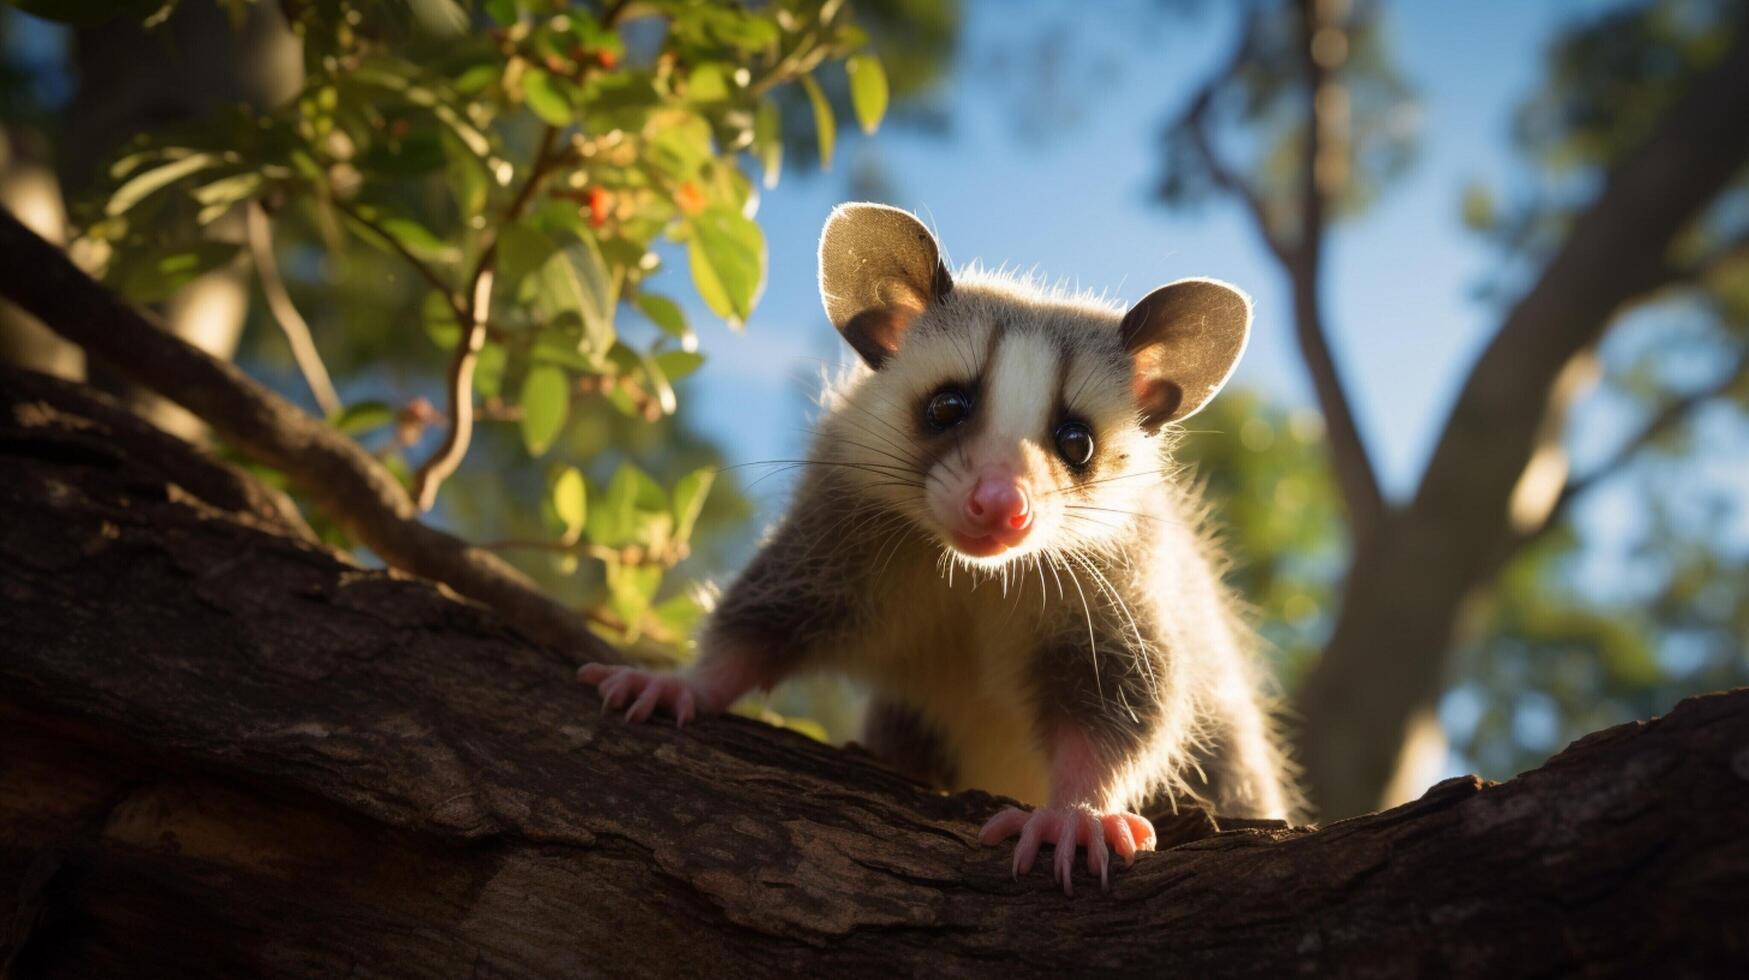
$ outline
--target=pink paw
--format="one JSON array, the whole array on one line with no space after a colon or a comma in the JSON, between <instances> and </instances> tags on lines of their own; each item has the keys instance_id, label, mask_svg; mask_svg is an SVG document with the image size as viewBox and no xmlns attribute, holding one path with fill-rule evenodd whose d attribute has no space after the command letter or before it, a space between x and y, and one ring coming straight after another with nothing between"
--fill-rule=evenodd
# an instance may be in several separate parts
<instances>
[{"instance_id":1,"label":"pink paw","mask_svg":"<svg viewBox=\"0 0 1749 980\"><path fill-rule=\"evenodd\" d=\"M1054 844L1053 873L1067 894L1072 894L1071 877L1077 846L1087 848L1087 871L1099 876L1103 890L1109 888L1109 846L1129 865L1139 850L1153 850L1157 836L1149 819L1133 813L1100 814L1084 808L1041 808L1030 812L1010 806L993 817L980 830L980 840L988 845L1020 834L1015 849L1012 869L1014 876L1030 872L1041 843L1048 841Z\"/></svg>"},{"instance_id":2,"label":"pink paw","mask_svg":"<svg viewBox=\"0 0 1749 980\"><path fill-rule=\"evenodd\" d=\"M659 707L674 715L678 728L697 714L698 699L689 683L679 676L657 673L635 668L591 663L580 668L576 674L579 681L596 686L606 709L616 709L629 702L624 718L631 722L643 722Z\"/></svg>"}]
</instances>

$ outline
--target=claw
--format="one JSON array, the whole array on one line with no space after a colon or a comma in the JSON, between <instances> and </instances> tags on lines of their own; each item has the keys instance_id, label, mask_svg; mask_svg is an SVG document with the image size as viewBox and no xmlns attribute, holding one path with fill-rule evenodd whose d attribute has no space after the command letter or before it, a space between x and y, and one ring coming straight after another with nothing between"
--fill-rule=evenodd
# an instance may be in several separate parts
<instances>
[{"instance_id":1,"label":"claw","mask_svg":"<svg viewBox=\"0 0 1749 980\"><path fill-rule=\"evenodd\" d=\"M1100 819L1107 839L1127 867L1133 864L1137 849L1137 845L1125 815L1107 815Z\"/></svg>"},{"instance_id":2,"label":"claw","mask_svg":"<svg viewBox=\"0 0 1749 980\"><path fill-rule=\"evenodd\" d=\"M632 722L646 721L663 697L663 682L658 679L652 679L644 688L642 692L626 711L625 720Z\"/></svg>"},{"instance_id":3,"label":"claw","mask_svg":"<svg viewBox=\"0 0 1749 980\"><path fill-rule=\"evenodd\" d=\"M1072 814L1062 820L1055 844L1055 852L1053 856L1053 874L1062 885L1066 896L1073 896L1072 877L1080 820L1078 815Z\"/></svg>"},{"instance_id":4,"label":"claw","mask_svg":"<svg viewBox=\"0 0 1749 980\"><path fill-rule=\"evenodd\" d=\"M694 718L698 711L698 697L689 681L676 676L661 675L633 668L588 663L577 671L578 681L596 686L605 711L626 707L624 719L632 724L647 721L657 710L666 710L675 716L677 725L683 725Z\"/></svg>"},{"instance_id":5,"label":"claw","mask_svg":"<svg viewBox=\"0 0 1749 980\"><path fill-rule=\"evenodd\" d=\"M694 717L696 706L695 697L690 687L682 686L675 709L676 727L682 727Z\"/></svg>"},{"instance_id":6,"label":"claw","mask_svg":"<svg viewBox=\"0 0 1749 980\"><path fill-rule=\"evenodd\" d=\"M1089 874L1098 876L1103 891L1110 888L1111 853L1114 849L1128 866L1138 850L1152 850L1156 840L1151 823L1139 815L1128 813L1099 814L1080 808L1043 808L1029 812L1009 807L989 819L979 831L980 842L990 845L1019 834L1010 871L1016 878L1031 871L1041 845L1048 840L1054 848L1051 863L1053 877L1068 896L1073 894L1072 877L1077 847L1087 848L1086 866Z\"/></svg>"},{"instance_id":7,"label":"claw","mask_svg":"<svg viewBox=\"0 0 1749 980\"><path fill-rule=\"evenodd\" d=\"M1097 818L1090 815L1085 818L1089 825L1087 839L1087 868L1090 874L1095 874L1100 878L1102 891L1109 891L1109 856L1102 823Z\"/></svg>"}]
</instances>

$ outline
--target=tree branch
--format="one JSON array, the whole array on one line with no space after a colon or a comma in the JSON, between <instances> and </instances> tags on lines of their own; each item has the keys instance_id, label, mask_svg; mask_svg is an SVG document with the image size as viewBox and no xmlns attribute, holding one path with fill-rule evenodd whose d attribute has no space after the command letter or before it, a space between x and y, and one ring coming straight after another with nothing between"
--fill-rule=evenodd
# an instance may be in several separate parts
<instances>
[{"instance_id":1,"label":"tree branch","mask_svg":"<svg viewBox=\"0 0 1749 980\"><path fill-rule=\"evenodd\" d=\"M1511 550L1516 551L1543 537L1560 522L1574 502L1600 483L1620 472L1650 444L1685 423L1700 407L1724 396L1749 378L1749 351L1745 351L1725 374L1715 382L1672 399L1659 408L1637 432L1622 441L1609 457L1582 476L1571 479L1562 490L1547 518L1541 525L1515 543Z\"/></svg>"},{"instance_id":2,"label":"tree branch","mask_svg":"<svg viewBox=\"0 0 1749 980\"><path fill-rule=\"evenodd\" d=\"M1338 135L1326 94L1335 90L1334 70L1340 62L1325 63L1317 54L1315 41L1321 31L1339 31L1342 27L1324 18L1317 0L1290 0L1298 9L1302 32L1300 52L1305 73L1305 127L1300 194L1300 229L1291 267L1296 335L1325 423L1334 471L1349 518L1356 552L1370 546L1388 517L1388 509L1329 344L1323 313L1321 280L1327 197L1336 189L1330 162L1337 151L1331 138Z\"/></svg>"},{"instance_id":3,"label":"tree branch","mask_svg":"<svg viewBox=\"0 0 1749 980\"><path fill-rule=\"evenodd\" d=\"M1265 247L1287 270L1297 264L1292 248L1276 234L1266 206L1257 191L1214 148L1207 121L1207 115L1220 80L1219 76L1206 85L1193 100L1183 119L1185 127L1200 158L1217 188L1236 197L1248 212Z\"/></svg>"},{"instance_id":4,"label":"tree branch","mask_svg":"<svg viewBox=\"0 0 1749 980\"><path fill-rule=\"evenodd\" d=\"M533 637L579 659L623 659L589 630L580 615L545 596L531 580L495 555L419 522L412 501L395 477L353 441L260 385L229 363L213 357L162 330L87 277L60 252L0 208L0 293L126 376L183 406L248 455L285 473L300 490L391 566L444 583L460 594L492 606Z\"/></svg>"},{"instance_id":5,"label":"tree branch","mask_svg":"<svg viewBox=\"0 0 1749 980\"><path fill-rule=\"evenodd\" d=\"M270 221L260 202L251 200L246 206L247 236L252 257L269 311L285 336L296 363L317 404L325 416L332 418L342 409L343 405L316 347L308 325L293 303L280 275L274 254Z\"/></svg>"},{"instance_id":6,"label":"tree branch","mask_svg":"<svg viewBox=\"0 0 1749 980\"><path fill-rule=\"evenodd\" d=\"M1313 3L1290 0L1290 6L1303 27L1302 52L1306 74L1307 119L1300 193L1300 227L1298 239L1290 242L1278 234L1262 196L1215 147L1207 118L1218 90L1238 75L1252 56L1251 33L1264 12L1252 12L1240 23L1236 44L1226 63L1199 90L1181 119L1195 150L1216 187L1236 198L1244 206L1267 250L1276 258L1290 278L1296 338L1326 424L1333 467L1356 545L1371 540L1389 513L1328 342L1328 332L1323 320L1320 279L1327 190L1318 178L1318 161L1325 150L1318 96L1329 82L1331 72L1312 55L1312 39L1318 28Z\"/></svg>"},{"instance_id":7,"label":"tree branch","mask_svg":"<svg viewBox=\"0 0 1749 980\"><path fill-rule=\"evenodd\" d=\"M358 568L313 545L253 524L223 469L78 388L0 371L0 548L0 801L0 960L20 976L490 975L725 976L1398 976L1447 970L1476 975L1735 975L1749 928L1749 848L1740 826L1748 804L1749 691L1686 700L1666 717L1586 737L1542 767L1501 785L1460 776L1405 807L1320 830L1156 813L1162 848L1113 873L1108 894L1077 868L1071 900L1043 872L1012 878L1009 848L980 846L976 828L1005 802L980 792L936 793L872 761L742 717L630 726L602 714L597 697L483 610L456 603L425 584Z\"/></svg>"}]
</instances>

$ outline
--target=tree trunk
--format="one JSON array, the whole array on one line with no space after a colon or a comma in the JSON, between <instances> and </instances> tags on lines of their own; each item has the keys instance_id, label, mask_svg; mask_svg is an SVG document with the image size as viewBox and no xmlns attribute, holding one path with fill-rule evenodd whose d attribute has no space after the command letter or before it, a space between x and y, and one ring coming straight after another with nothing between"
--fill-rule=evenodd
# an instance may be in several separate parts
<instances>
[{"instance_id":1,"label":"tree trunk","mask_svg":"<svg viewBox=\"0 0 1749 980\"><path fill-rule=\"evenodd\" d=\"M277 495L84 390L40 375L0 370L0 779L0 962L9 976L468 975L743 975L821 970L1019 976L1146 970L1150 975L1723 973L1749 960L1749 838L1749 691L1691 700L1665 718L1588 737L1541 769L1499 786L1469 777L1442 782L1418 802L1316 831L1258 823L1218 833L1200 812L1160 818L1164 852L1144 855L1103 894L1082 874L1068 899L1043 874L1011 881L1007 849L978 846L975 827L1002 802L983 793L935 794L849 752L740 718L630 727L600 715L594 695L570 681L568 660L421 581L359 567L313 543Z\"/></svg>"}]
</instances>

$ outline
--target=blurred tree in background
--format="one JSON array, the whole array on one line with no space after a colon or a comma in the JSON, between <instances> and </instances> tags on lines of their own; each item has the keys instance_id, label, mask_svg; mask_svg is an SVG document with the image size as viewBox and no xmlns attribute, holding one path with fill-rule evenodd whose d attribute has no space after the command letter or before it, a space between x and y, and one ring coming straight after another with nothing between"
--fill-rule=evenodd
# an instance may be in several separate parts
<instances>
[{"instance_id":1,"label":"blurred tree in background","mask_svg":"<svg viewBox=\"0 0 1749 980\"><path fill-rule=\"evenodd\" d=\"M1521 772L1583 732L1663 711L1683 695L1749 684L1749 544L1729 532L1738 506L1709 475L1721 464L1742 466L1749 428L1749 173L1741 172L1704 214L1673 243L1668 279L1620 319L1596 350L1597 386L1577 408L1568 441L1580 473L1567 484L1556 520L1502 572L1502 586L1478 609L1460 650L1447 724L1459 750L1494 774ZM1506 300L1526 268L1545 263L1595 190L1596 175L1642 143L1700 72L1717 63L1746 28L1745 7L1727 0L1666 0L1632 4L1578 21L1550 49L1545 84L1520 106L1514 135L1527 167L1509 189L1467 188L1461 204L1465 220L1500 248L1502 268L1483 294ZM1614 573L1600 584L1599 565Z\"/></svg>"},{"instance_id":2,"label":"blurred tree in background","mask_svg":"<svg viewBox=\"0 0 1749 980\"><path fill-rule=\"evenodd\" d=\"M1707 118L1692 105L1681 137L1670 122L1742 65L1744 6L1707 0L1636 3L1574 19L1551 49L1544 84L1526 95L1516 134L1528 171L1505 205L1491 188L1454 189L1454 211L1501 246L1502 272L1482 290L1500 309L1504 322L1468 378L1413 498L1397 502L1382 495L1328 337L1324 246L1331 224L1365 212L1414 161L1414 99L1390 55L1386 3L1293 0L1237 4L1237 41L1229 58L1168 125L1159 194L1174 207L1220 196L1239 202L1290 284L1296 335L1329 433L1324 458L1342 504L1346 560L1302 565L1293 594L1336 597L1307 632L1321 651L1295 686L1300 748L1315 799L1329 817L1387 805L1417 794L1443 765L1447 733L1463 756L1499 778L1528 767L1582 732L1664 710L1680 696L1747 681L1744 543L1724 533L1733 502L1701 489L1719 461L1690 437L1700 424L1724 434L1707 445L1742 444L1749 358L1744 327L1749 261L1740 123ZM1241 530L1258 521L1254 502L1267 483L1224 501L1222 515ZM1685 200L1684 153L1715 171ZM1668 239L1645 218L1680 216ZM1605 586L1585 565L1614 564Z\"/></svg>"}]
</instances>

